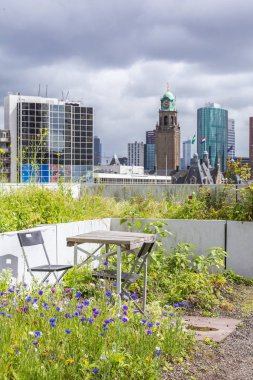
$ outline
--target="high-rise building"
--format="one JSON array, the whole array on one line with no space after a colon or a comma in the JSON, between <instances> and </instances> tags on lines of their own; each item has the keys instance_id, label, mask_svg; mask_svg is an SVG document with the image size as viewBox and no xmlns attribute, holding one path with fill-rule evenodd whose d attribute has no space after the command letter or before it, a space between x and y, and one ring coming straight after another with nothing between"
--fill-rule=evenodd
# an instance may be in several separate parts
<instances>
[{"instance_id":1,"label":"high-rise building","mask_svg":"<svg viewBox=\"0 0 253 380\"><path fill-rule=\"evenodd\" d=\"M189 167L191 163L191 148L192 142L189 138L189 140L183 141L183 152L182 169L187 169L187 167Z\"/></svg>"},{"instance_id":2,"label":"high-rise building","mask_svg":"<svg viewBox=\"0 0 253 380\"><path fill-rule=\"evenodd\" d=\"M5 129L10 131L12 145L11 154L11 182L27 182L31 181L40 182L56 182L60 179L63 181L73 181L86 180L92 175L93 167L93 107L84 107L78 102L61 101L54 98L49 98L18 95L8 95L4 101Z\"/></svg>"},{"instance_id":3,"label":"high-rise building","mask_svg":"<svg viewBox=\"0 0 253 380\"><path fill-rule=\"evenodd\" d=\"M197 109L197 150L199 157L203 157L204 150L208 152L208 153L211 166L214 167L219 163L222 172L226 169L226 165L228 144L228 111L221 108L219 104L213 103L207 103L204 107Z\"/></svg>"},{"instance_id":4,"label":"high-rise building","mask_svg":"<svg viewBox=\"0 0 253 380\"><path fill-rule=\"evenodd\" d=\"M170 91L166 91L161 100L161 108L159 111L159 122L156 127L156 147L157 175L166 175L172 170L179 168L180 164L180 127L177 120L177 111L175 105L175 97Z\"/></svg>"},{"instance_id":5,"label":"high-rise building","mask_svg":"<svg viewBox=\"0 0 253 380\"><path fill-rule=\"evenodd\" d=\"M0 130L0 182L9 182L10 180L10 144L11 146L10 137L10 131L6 130Z\"/></svg>"},{"instance_id":6,"label":"high-rise building","mask_svg":"<svg viewBox=\"0 0 253 380\"><path fill-rule=\"evenodd\" d=\"M139 143L137 142L133 143L128 143L128 165L133 166L143 166L144 168L144 143L142 142Z\"/></svg>"},{"instance_id":7,"label":"high-rise building","mask_svg":"<svg viewBox=\"0 0 253 380\"><path fill-rule=\"evenodd\" d=\"M94 136L94 165L101 165L102 161L102 145L99 138L96 136Z\"/></svg>"},{"instance_id":8,"label":"high-rise building","mask_svg":"<svg viewBox=\"0 0 253 380\"><path fill-rule=\"evenodd\" d=\"M156 143L156 131L154 130L150 131L146 131L146 143L144 147L144 169L150 172L154 172L155 171L155 167Z\"/></svg>"},{"instance_id":9,"label":"high-rise building","mask_svg":"<svg viewBox=\"0 0 253 380\"><path fill-rule=\"evenodd\" d=\"M253 117L250 117L249 120L249 165L251 168L252 173L253 171Z\"/></svg>"},{"instance_id":10,"label":"high-rise building","mask_svg":"<svg viewBox=\"0 0 253 380\"><path fill-rule=\"evenodd\" d=\"M156 142L156 130L151 130L153 131L146 131L146 144L155 144Z\"/></svg>"},{"instance_id":11,"label":"high-rise building","mask_svg":"<svg viewBox=\"0 0 253 380\"><path fill-rule=\"evenodd\" d=\"M227 153L227 157L231 159L234 159L235 155L235 120L230 118L228 120L228 144Z\"/></svg>"}]
</instances>

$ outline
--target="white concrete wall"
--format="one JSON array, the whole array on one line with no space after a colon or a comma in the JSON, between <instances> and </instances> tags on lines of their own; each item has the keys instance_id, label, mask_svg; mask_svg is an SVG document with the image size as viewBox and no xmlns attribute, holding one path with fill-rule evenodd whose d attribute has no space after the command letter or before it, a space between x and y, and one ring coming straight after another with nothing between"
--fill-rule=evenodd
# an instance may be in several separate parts
<instances>
[{"instance_id":1,"label":"white concrete wall","mask_svg":"<svg viewBox=\"0 0 253 380\"><path fill-rule=\"evenodd\" d=\"M145 225L150 222L153 222L157 220L165 222L169 225L164 227L172 233L162 240L164 245L168 250L168 252L179 243L191 243L197 246L196 253L200 255L205 254L207 249L215 246L224 247L225 241L224 230L225 232L225 221L221 220L203 220L169 219L134 219L141 221ZM120 224L120 219L111 219L111 230L127 230L127 224Z\"/></svg>"},{"instance_id":2,"label":"white concrete wall","mask_svg":"<svg viewBox=\"0 0 253 380\"><path fill-rule=\"evenodd\" d=\"M227 268L232 268L234 272L243 276L251 278L253 277L253 222L243 222L227 221L227 249L229 256L227 259Z\"/></svg>"},{"instance_id":3,"label":"white concrete wall","mask_svg":"<svg viewBox=\"0 0 253 380\"><path fill-rule=\"evenodd\" d=\"M95 230L110 230L110 219L99 219L97 220L92 220L52 225L44 225L28 230L30 231L40 229L42 232L45 244L50 260L52 264L73 264L74 254L74 248L66 246L66 237L67 237ZM18 263L17 274L14 279L19 282L22 281L29 283L31 282L31 278L24 260L22 250L18 241L17 232L0 233L0 263L5 264L4 268L15 264L15 260ZM30 266L36 266L46 264L46 260L41 246L34 247L26 247ZM84 244L86 251L94 250L94 248L98 245ZM39 279L43 276L39 272L34 272L35 277ZM78 263L85 256L78 256Z\"/></svg>"},{"instance_id":4,"label":"white concrete wall","mask_svg":"<svg viewBox=\"0 0 253 380\"><path fill-rule=\"evenodd\" d=\"M9 191L14 191L17 189L29 187L33 186L37 186L41 188L46 188L52 190L59 190L59 186L58 183L30 183L0 183L0 190ZM81 185L77 184L63 183L62 185L66 190L66 188L71 190L71 193L74 199L78 199L81 195Z\"/></svg>"}]
</instances>

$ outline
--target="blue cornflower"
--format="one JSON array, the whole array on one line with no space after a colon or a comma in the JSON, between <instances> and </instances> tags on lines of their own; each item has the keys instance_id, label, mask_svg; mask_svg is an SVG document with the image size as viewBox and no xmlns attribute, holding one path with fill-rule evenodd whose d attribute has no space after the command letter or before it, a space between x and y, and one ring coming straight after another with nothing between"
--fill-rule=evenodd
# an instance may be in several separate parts
<instances>
[{"instance_id":1,"label":"blue cornflower","mask_svg":"<svg viewBox=\"0 0 253 380\"><path fill-rule=\"evenodd\" d=\"M128 322L128 318L127 317L123 317L122 320L124 323L127 322Z\"/></svg>"},{"instance_id":2,"label":"blue cornflower","mask_svg":"<svg viewBox=\"0 0 253 380\"><path fill-rule=\"evenodd\" d=\"M86 300L83 302L85 306L89 306L90 302L87 300Z\"/></svg>"},{"instance_id":3,"label":"blue cornflower","mask_svg":"<svg viewBox=\"0 0 253 380\"><path fill-rule=\"evenodd\" d=\"M31 300L31 296L27 296L29 297L26 297L26 302L30 302Z\"/></svg>"},{"instance_id":4,"label":"blue cornflower","mask_svg":"<svg viewBox=\"0 0 253 380\"><path fill-rule=\"evenodd\" d=\"M25 283L22 284L23 287L27 287L27 284Z\"/></svg>"},{"instance_id":5,"label":"blue cornflower","mask_svg":"<svg viewBox=\"0 0 253 380\"><path fill-rule=\"evenodd\" d=\"M37 303L38 299L39 298L34 298L32 302L33 304L36 303Z\"/></svg>"},{"instance_id":6,"label":"blue cornflower","mask_svg":"<svg viewBox=\"0 0 253 380\"><path fill-rule=\"evenodd\" d=\"M66 313L65 316L65 318L71 318L71 315L68 313Z\"/></svg>"},{"instance_id":7,"label":"blue cornflower","mask_svg":"<svg viewBox=\"0 0 253 380\"><path fill-rule=\"evenodd\" d=\"M82 305L77 305L76 308L83 309L84 305L80 304Z\"/></svg>"},{"instance_id":8,"label":"blue cornflower","mask_svg":"<svg viewBox=\"0 0 253 380\"><path fill-rule=\"evenodd\" d=\"M108 291L107 293L106 291L106 296L111 297L112 295L112 293Z\"/></svg>"},{"instance_id":9,"label":"blue cornflower","mask_svg":"<svg viewBox=\"0 0 253 380\"><path fill-rule=\"evenodd\" d=\"M159 327L160 326L160 322L156 322L156 326Z\"/></svg>"},{"instance_id":10,"label":"blue cornflower","mask_svg":"<svg viewBox=\"0 0 253 380\"><path fill-rule=\"evenodd\" d=\"M150 322L146 325L149 327L153 327L153 323Z\"/></svg>"},{"instance_id":11,"label":"blue cornflower","mask_svg":"<svg viewBox=\"0 0 253 380\"><path fill-rule=\"evenodd\" d=\"M110 322L110 320L109 319L105 319L104 322L105 324L109 324Z\"/></svg>"},{"instance_id":12,"label":"blue cornflower","mask_svg":"<svg viewBox=\"0 0 253 380\"><path fill-rule=\"evenodd\" d=\"M135 310L137 309L133 310L134 315L135 314L139 313L139 310Z\"/></svg>"},{"instance_id":13,"label":"blue cornflower","mask_svg":"<svg viewBox=\"0 0 253 380\"><path fill-rule=\"evenodd\" d=\"M4 316L6 315L6 314L3 310L0 314Z\"/></svg>"},{"instance_id":14,"label":"blue cornflower","mask_svg":"<svg viewBox=\"0 0 253 380\"><path fill-rule=\"evenodd\" d=\"M88 322L92 324L94 321L94 320L95 319L91 318L86 319L88 320Z\"/></svg>"},{"instance_id":15,"label":"blue cornflower","mask_svg":"<svg viewBox=\"0 0 253 380\"><path fill-rule=\"evenodd\" d=\"M146 334L148 335L152 335L152 331L150 330L146 330Z\"/></svg>"},{"instance_id":16,"label":"blue cornflower","mask_svg":"<svg viewBox=\"0 0 253 380\"><path fill-rule=\"evenodd\" d=\"M138 298L136 294L132 294L131 297L134 301L135 300Z\"/></svg>"},{"instance_id":17,"label":"blue cornflower","mask_svg":"<svg viewBox=\"0 0 253 380\"><path fill-rule=\"evenodd\" d=\"M50 323L51 327L56 327L56 325L53 321L53 323Z\"/></svg>"},{"instance_id":18,"label":"blue cornflower","mask_svg":"<svg viewBox=\"0 0 253 380\"><path fill-rule=\"evenodd\" d=\"M145 319L142 319L141 322L143 325L147 322L146 321Z\"/></svg>"},{"instance_id":19,"label":"blue cornflower","mask_svg":"<svg viewBox=\"0 0 253 380\"><path fill-rule=\"evenodd\" d=\"M33 345L37 346L35 345L38 345L38 341L34 341L33 344Z\"/></svg>"},{"instance_id":20,"label":"blue cornflower","mask_svg":"<svg viewBox=\"0 0 253 380\"><path fill-rule=\"evenodd\" d=\"M173 317L174 315L174 313L169 313L169 316Z\"/></svg>"},{"instance_id":21,"label":"blue cornflower","mask_svg":"<svg viewBox=\"0 0 253 380\"><path fill-rule=\"evenodd\" d=\"M56 360L56 356L52 355L51 358L51 360Z\"/></svg>"},{"instance_id":22,"label":"blue cornflower","mask_svg":"<svg viewBox=\"0 0 253 380\"><path fill-rule=\"evenodd\" d=\"M79 310L78 312L77 310L74 314L75 317L78 317L80 314Z\"/></svg>"},{"instance_id":23,"label":"blue cornflower","mask_svg":"<svg viewBox=\"0 0 253 380\"><path fill-rule=\"evenodd\" d=\"M56 311L60 311L61 309L58 305L56 308Z\"/></svg>"},{"instance_id":24,"label":"blue cornflower","mask_svg":"<svg viewBox=\"0 0 253 380\"><path fill-rule=\"evenodd\" d=\"M175 308L179 308L179 304L177 303L175 304L174 305Z\"/></svg>"},{"instance_id":25,"label":"blue cornflower","mask_svg":"<svg viewBox=\"0 0 253 380\"><path fill-rule=\"evenodd\" d=\"M42 332L40 331L35 331L34 334L35 339L37 337L41 337L42 336Z\"/></svg>"},{"instance_id":26,"label":"blue cornflower","mask_svg":"<svg viewBox=\"0 0 253 380\"><path fill-rule=\"evenodd\" d=\"M93 373L98 373L99 371L99 370L95 368L95 369L92 370Z\"/></svg>"},{"instance_id":27,"label":"blue cornflower","mask_svg":"<svg viewBox=\"0 0 253 380\"><path fill-rule=\"evenodd\" d=\"M41 295L43 295L43 291L41 290L39 290L38 294Z\"/></svg>"},{"instance_id":28,"label":"blue cornflower","mask_svg":"<svg viewBox=\"0 0 253 380\"><path fill-rule=\"evenodd\" d=\"M80 292L76 292L75 297L75 298L79 298L82 297L82 293Z\"/></svg>"},{"instance_id":29,"label":"blue cornflower","mask_svg":"<svg viewBox=\"0 0 253 380\"><path fill-rule=\"evenodd\" d=\"M122 309L126 311L127 309L128 311L128 306L127 305L123 305L122 308Z\"/></svg>"},{"instance_id":30,"label":"blue cornflower","mask_svg":"<svg viewBox=\"0 0 253 380\"><path fill-rule=\"evenodd\" d=\"M103 264L104 266L108 266L108 262L106 260Z\"/></svg>"},{"instance_id":31,"label":"blue cornflower","mask_svg":"<svg viewBox=\"0 0 253 380\"><path fill-rule=\"evenodd\" d=\"M48 304L49 303L44 302L43 305L44 308L48 310L50 308Z\"/></svg>"},{"instance_id":32,"label":"blue cornflower","mask_svg":"<svg viewBox=\"0 0 253 380\"><path fill-rule=\"evenodd\" d=\"M45 315L45 314L41 312L40 315L42 317L46 316Z\"/></svg>"},{"instance_id":33,"label":"blue cornflower","mask_svg":"<svg viewBox=\"0 0 253 380\"><path fill-rule=\"evenodd\" d=\"M9 287L8 292L13 293L14 293L14 290L10 288Z\"/></svg>"},{"instance_id":34,"label":"blue cornflower","mask_svg":"<svg viewBox=\"0 0 253 380\"><path fill-rule=\"evenodd\" d=\"M67 329L64 331L68 334L72 333L71 332L69 329Z\"/></svg>"},{"instance_id":35,"label":"blue cornflower","mask_svg":"<svg viewBox=\"0 0 253 380\"><path fill-rule=\"evenodd\" d=\"M20 351L19 350L15 350L16 355L17 354L20 354Z\"/></svg>"},{"instance_id":36,"label":"blue cornflower","mask_svg":"<svg viewBox=\"0 0 253 380\"><path fill-rule=\"evenodd\" d=\"M49 300L53 301L54 299L55 298L51 296L50 295Z\"/></svg>"},{"instance_id":37,"label":"blue cornflower","mask_svg":"<svg viewBox=\"0 0 253 380\"><path fill-rule=\"evenodd\" d=\"M83 322L87 319L85 317L81 317L80 320L82 322Z\"/></svg>"},{"instance_id":38,"label":"blue cornflower","mask_svg":"<svg viewBox=\"0 0 253 380\"><path fill-rule=\"evenodd\" d=\"M7 317L10 318L13 316L11 314L7 314Z\"/></svg>"},{"instance_id":39,"label":"blue cornflower","mask_svg":"<svg viewBox=\"0 0 253 380\"><path fill-rule=\"evenodd\" d=\"M49 322L52 323L54 323L56 319L54 318L50 318Z\"/></svg>"},{"instance_id":40,"label":"blue cornflower","mask_svg":"<svg viewBox=\"0 0 253 380\"><path fill-rule=\"evenodd\" d=\"M115 288L117 286L117 282L114 282L113 285Z\"/></svg>"}]
</instances>

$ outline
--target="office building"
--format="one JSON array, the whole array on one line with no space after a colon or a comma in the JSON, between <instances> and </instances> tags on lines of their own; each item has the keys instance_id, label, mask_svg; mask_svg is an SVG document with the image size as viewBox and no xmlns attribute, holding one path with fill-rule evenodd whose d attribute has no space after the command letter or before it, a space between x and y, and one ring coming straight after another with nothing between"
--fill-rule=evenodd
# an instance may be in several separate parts
<instances>
[{"instance_id":1,"label":"office building","mask_svg":"<svg viewBox=\"0 0 253 380\"><path fill-rule=\"evenodd\" d=\"M99 138L96 135L94 138L94 165L101 165L102 163L102 145Z\"/></svg>"},{"instance_id":2,"label":"office building","mask_svg":"<svg viewBox=\"0 0 253 380\"><path fill-rule=\"evenodd\" d=\"M9 95L4 99L5 129L10 131L12 145L11 154L11 182L56 182L60 179L65 182L75 181L88 180L92 174L93 168L93 107L83 107L79 102L72 102L62 101L52 98L37 97L18 95Z\"/></svg>"},{"instance_id":3,"label":"office building","mask_svg":"<svg viewBox=\"0 0 253 380\"><path fill-rule=\"evenodd\" d=\"M253 117L250 117L249 120L249 165L251 168L252 173L253 171Z\"/></svg>"},{"instance_id":4,"label":"office building","mask_svg":"<svg viewBox=\"0 0 253 380\"><path fill-rule=\"evenodd\" d=\"M219 104L213 103L207 103L204 107L197 109L197 150L199 157L202 157L205 151L209 152L208 153L211 166L215 167L219 162L222 173L226 169L226 165L228 145L228 111L221 108Z\"/></svg>"},{"instance_id":5,"label":"office building","mask_svg":"<svg viewBox=\"0 0 253 380\"><path fill-rule=\"evenodd\" d=\"M157 175L165 175L169 174L172 170L178 169L180 165L180 127L177 120L177 111L175 105L175 97L169 90L161 97L161 108L159 111L159 122L156 127L156 147Z\"/></svg>"},{"instance_id":6,"label":"office building","mask_svg":"<svg viewBox=\"0 0 253 380\"><path fill-rule=\"evenodd\" d=\"M0 182L10 182L10 149L11 144L10 137L10 131L6 130L0 130Z\"/></svg>"},{"instance_id":7,"label":"office building","mask_svg":"<svg viewBox=\"0 0 253 380\"><path fill-rule=\"evenodd\" d=\"M144 169L149 172L154 172L155 170L156 162L155 164L156 148L156 131L154 130L150 131L146 131L146 143L144 147Z\"/></svg>"},{"instance_id":8,"label":"office building","mask_svg":"<svg viewBox=\"0 0 253 380\"><path fill-rule=\"evenodd\" d=\"M191 164L191 150L192 142L189 138L189 140L183 141L183 152L182 167L180 168L184 169L187 169Z\"/></svg>"},{"instance_id":9,"label":"office building","mask_svg":"<svg viewBox=\"0 0 253 380\"><path fill-rule=\"evenodd\" d=\"M136 142L132 143L128 143L128 165L133 166L143 166L144 168L144 144L143 142L137 143L139 142Z\"/></svg>"},{"instance_id":10,"label":"office building","mask_svg":"<svg viewBox=\"0 0 253 380\"><path fill-rule=\"evenodd\" d=\"M227 153L227 157L231 159L234 159L235 155L235 120L230 118L228 120L228 144Z\"/></svg>"}]
</instances>

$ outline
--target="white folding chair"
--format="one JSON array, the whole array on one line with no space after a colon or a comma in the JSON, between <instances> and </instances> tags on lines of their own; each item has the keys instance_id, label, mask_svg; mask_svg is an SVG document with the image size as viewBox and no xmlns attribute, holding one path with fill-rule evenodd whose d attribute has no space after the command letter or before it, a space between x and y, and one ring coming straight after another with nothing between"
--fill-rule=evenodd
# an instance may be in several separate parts
<instances>
[{"instance_id":1,"label":"white folding chair","mask_svg":"<svg viewBox=\"0 0 253 380\"><path fill-rule=\"evenodd\" d=\"M44 242L41 231L32 231L28 232L18 233L18 237L22 250L27 267L27 269L33 278L35 277L33 272L44 272L47 274L42 278L41 282L45 282L49 278L50 274L54 275L56 281L55 281L54 285L59 282L64 275L69 269L73 267L72 265L61 265L59 264L55 265L51 265L48 254L46 250ZM38 245L42 245L44 253L46 257L47 264L33 267L30 267L27 253L25 247L37 246ZM58 278L56 272L62 272Z\"/></svg>"}]
</instances>

